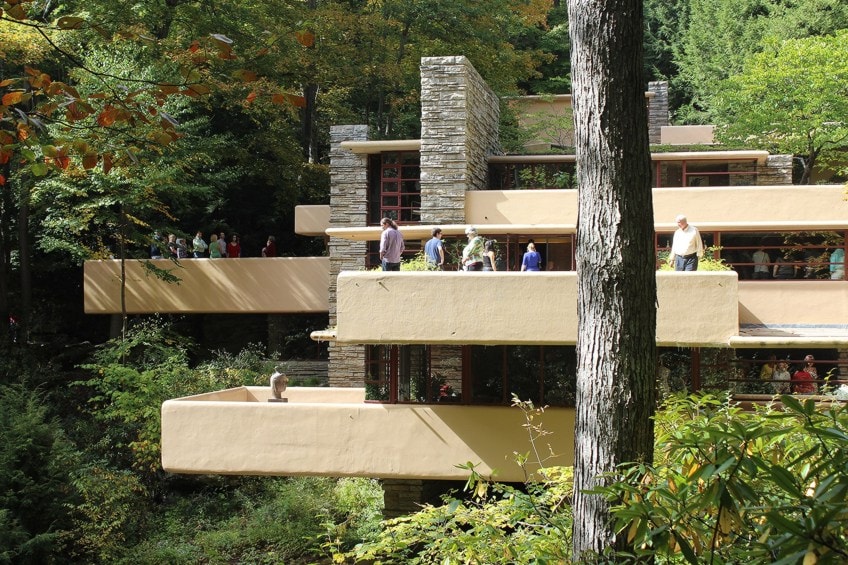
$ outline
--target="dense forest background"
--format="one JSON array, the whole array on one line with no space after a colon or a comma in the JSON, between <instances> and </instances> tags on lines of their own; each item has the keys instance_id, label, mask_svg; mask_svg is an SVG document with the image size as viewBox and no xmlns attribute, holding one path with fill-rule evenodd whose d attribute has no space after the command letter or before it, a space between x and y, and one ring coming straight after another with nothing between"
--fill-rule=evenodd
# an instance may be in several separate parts
<instances>
[{"instance_id":1,"label":"dense forest background","mask_svg":"<svg viewBox=\"0 0 848 565\"><path fill-rule=\"evenodd\" d=\"M244 256L258 256L268 234L275 235L280 255L305 256L325 253L322 240L293 235L294 206L328 203L328 128L339 123L369 124L372 138L401 139L419 136L419 61L422 56L466 55L499 95L568 93L570 89L568 24L565 4L551 0L380 0L146 1L135 2L3 0L0 9L0 313L10 324L0 324L0 563L260 561L318 552L329 523L372 523L355 513L373 507L374 491L369 483L174 477L158 468L158 407L163 400L200 391L262 382L275 360L322 354L308 339L309 331L326 326L322 317L278 319L282 339L268 344L268 319L255 316L140 317L129 319L128 334L118 340L114 320L82 313L82 261L111 256L144 257L154 230L190 237L196 232L240 234ZM670 82L672 123L716 123L726 143L746 143L795 154L803 167L834 166L830 156L846 147L848 4L839 0L645 0L645 79ZM282 532L283 525L258 533L244 524L279 522L278 516L313 516L309 532ZM779 77L786 113L760 105L766 97L754 89L771 77ZM789 129L777 131L777 116ZM282 495L284 484L298 495ZM344 534L355 541L356 527Z\"/></svg>"}]
</instances>

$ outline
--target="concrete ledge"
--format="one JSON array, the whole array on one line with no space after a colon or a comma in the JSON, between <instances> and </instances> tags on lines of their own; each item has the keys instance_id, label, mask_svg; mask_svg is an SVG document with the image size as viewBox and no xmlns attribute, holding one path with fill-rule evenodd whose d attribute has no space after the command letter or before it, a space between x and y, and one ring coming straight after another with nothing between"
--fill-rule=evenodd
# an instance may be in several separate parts
<instances>
[{"instance_id":1,"label":"concrete ledge","mask_svg":"<svg viewBox=\"0 0 848 565\"><path fill-rule=\"evenodd\" d=\"M299 235L310 236L324 236L326 230L330 225L330 205L299 205L295 207L295 221L294 232Z\"/></svg>"},{"instance_id":2,"label":"concrete ledge","mask_svg":"<svg viewBox=\"0 0 848 565\"><path fill-rule=\"evenodd\" d=\"M513 452L525 453L531 450L522 412L518 408L450 405L386 405L352 400L364 397L364 389L348 389L348 401L341 401L344 389L310 389L302 394L298 387L285 390L289 403L268 403L262 399L270 395L266 387L246 387L167 401L162 406L162 462L164 470L180 473L347 476L428 479L466 479L469 473L455 466L470 462L478 465L477 471L487 476L498 470L497 478L504 481L524 481L523 470L513 461ZM573 465L574 409L548 408L539 422L552 433L538 448L547 454L549 443L556 457L546 461L547 465Z\"/></svg>"},{"instance_id":3,"label":"concrete ledge","mask_svg":"<svg viewBox=\"0 0 848 565\"><path fill-rule=\"evenodd\" d=\"M168 270L180 279L179 283L168 283L145 272L143 260L126 260L126 308L128 313L322 313L328 312L329 261L327 257L303 258L278 257L271 258L184 259L178 264L166 259L151 261L158 268ZM121 312L121 262L117 260L86 261L84 265L84 311L89 314L113 314Z\"/></svg>"},{"instance_id":4,"label":"concrete ledge","mask_svg":"<svg viewBox=\"0 0 848 565\"><path fill-rule=\"evenodd\" d=\"M490 273L478 272L342 272L338 278L336 341L344 343L513 344L570 345L577 341L577 281L575 272L541 272L537 273L505 272ZM659 345L726 346L730 337L738 334L738 284L735 272L705 272L689 273L657 272L658 304L657 341Z\"/></svg>"}]
</instances>

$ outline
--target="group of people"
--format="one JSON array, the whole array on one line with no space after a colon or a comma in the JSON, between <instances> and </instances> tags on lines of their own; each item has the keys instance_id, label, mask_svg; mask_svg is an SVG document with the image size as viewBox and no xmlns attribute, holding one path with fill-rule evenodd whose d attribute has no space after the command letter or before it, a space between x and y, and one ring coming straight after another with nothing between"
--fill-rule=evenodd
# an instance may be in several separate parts
<instances>
[{"instance_id":1,"label":"group of people","mask_svg":"<svg viewBox=\"0 0 848 565\"><path fill-rule=\"evenodd\" d=\"M760 372L760 379L764 381L770 381L776 394L816 394L818 390L818 377L814 355L805 355L803 366L790 375L790 370L788 362L784 360L777 361L774 355L763 366Z\"/></svg>"},{"instance_id":2,"label":"group of people","mask_svg":"<svg viewBox=\"0 0 848 565\"><path fill-rule=\"evenodd\" d=\"M494 240L481 237L474 226L468 226L465 231L468 241L462 252L461 269L467 271L498 271L498 264ZM387 216L380 221L381 231L379 257L383 271L399 271L402 253L405 249L404 240L396 222ZM424 247L424 255L428 265L433 270L444 270L446 258L442 228L436 227L431 230L431 239L427 241ZM535 244L531 241L528 245L522 261L521 271L540 271L542 262L541 255L536 251Z\"/></svg>"},{"instance_id":3,"label":"group of people","mask_svg":"<svg viewBox=\"0 0 848 565\"><path fill-rule=\"evenodd\" d=\"M462 268L467 271L498 271L497 258L495 247L495 240L482 238L474 226L466 227L465 233L469 241L463 250L461 261ZM530 241L527 246L527 250L522 258L521 271L541 271L541 256L536 250L534 242Z\"/></svg>"},{"instance_id":4,"label":"group of people","mask_svg":"<svg viewBox=\"0 0 848 565\"><path fill-rule=\"evenodd\" d=\"M822 265L821 258L824 254L819 254L809 248L805 261L797 261L790 250L778 256L773 263L770 256L763 246L752 254L753 266L752 278L759 280L774 278L775 279L793 279L802 276L806 278L820 278L818 271ZM829 277L833 280L840 280L844 278L845 272L845 249L837 248L827 255L828 259L828 269Z\"/></svg>"},{"instance_id":5,"label":"group of people","mask_svg":"<svg viewBox=\"0 0 848 565\"><path fill-rule=\"evenodd\" d=\"M238 234L233 234L228 243L225 232L211 234L209 243L205 241L202 231L197 231L195 236L189 244L184 237L179 237L175 234L169 234L166 242L159 231L155 233L149 248L150 259L170 258L175 259L200 258L237 258L242 256L242 249ZM275 236L269 236L266 243L261 252L262 257L276 257L277 253L275 240Z\"/></svg>"}]
</instances>

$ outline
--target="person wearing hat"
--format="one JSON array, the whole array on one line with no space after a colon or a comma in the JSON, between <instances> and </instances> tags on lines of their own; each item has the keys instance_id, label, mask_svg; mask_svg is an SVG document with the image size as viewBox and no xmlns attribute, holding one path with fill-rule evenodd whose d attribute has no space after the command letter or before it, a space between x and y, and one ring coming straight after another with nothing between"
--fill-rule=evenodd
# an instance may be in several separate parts
<instances>
[{"instance_id":1,"label":"person wearing hat","mask_svg":"<svg viewBox=\"0 0 848 565\"><path fill-rule=\"evenodd\" d=\"M469 241L463 250L462 259L462 266L467 271L481 271L483 267L483 256L484 242L482 237L480 237L475 227L469 225L465 231Z\"/></svg>"}]
</instances>

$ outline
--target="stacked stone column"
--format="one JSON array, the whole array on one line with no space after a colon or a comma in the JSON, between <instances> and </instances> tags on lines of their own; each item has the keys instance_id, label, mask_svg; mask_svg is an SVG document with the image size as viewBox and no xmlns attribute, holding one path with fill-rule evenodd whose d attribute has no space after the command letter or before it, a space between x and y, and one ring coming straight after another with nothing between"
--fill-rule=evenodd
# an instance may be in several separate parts
<instances>
[{"instance_id":1,"label":"stacked stone column","mask_svg":"<svg viewBox=\"0 0 848 565\"><path fill-rule=\"evenodd\" d=\"M331 210L330 215L330 227L360 227L366 225L367 213L367 155L360 155L341 148L341 143L347 141L367 141L368 126L362 125L331 126L330 173L331 192L330 197ZM329 248L330 258L329 323L332 328L337 324L337 275L344 270L361 270L366 267L366 242L353 241L337 238L330 238ZM365 346L330 343L328 362L329 386L363 386L365 373Z\"/></svg>"},{"instance_id":2,"label":"stacked stone column","mask_svg":"<svg viewBox=\"0 0 848 565\"><path fill-rule=\"evenodd\" d=\"M488 156L500 153L498 136L499 124L499 100L467 59L461 56L451 57L424 57L421 62L421 101L422 107L421 130L421 222L425 224L462 223L465 218L465 191L487 189L488 177Z\"/></svg>"},{"instance_id":3,"label":"stacked stone column","mask_svg":"<svg viewBox=\"0 0 848 565\"><path fill-rule=\"evenodd\" d=\"M669 112L668 85L667 81L653 81L648 83L648 91L654 95L653 97L648 99L648 116L649 142L652 144L661 144L661 127L670 125Z\"/></svg>"}]
</instances>

